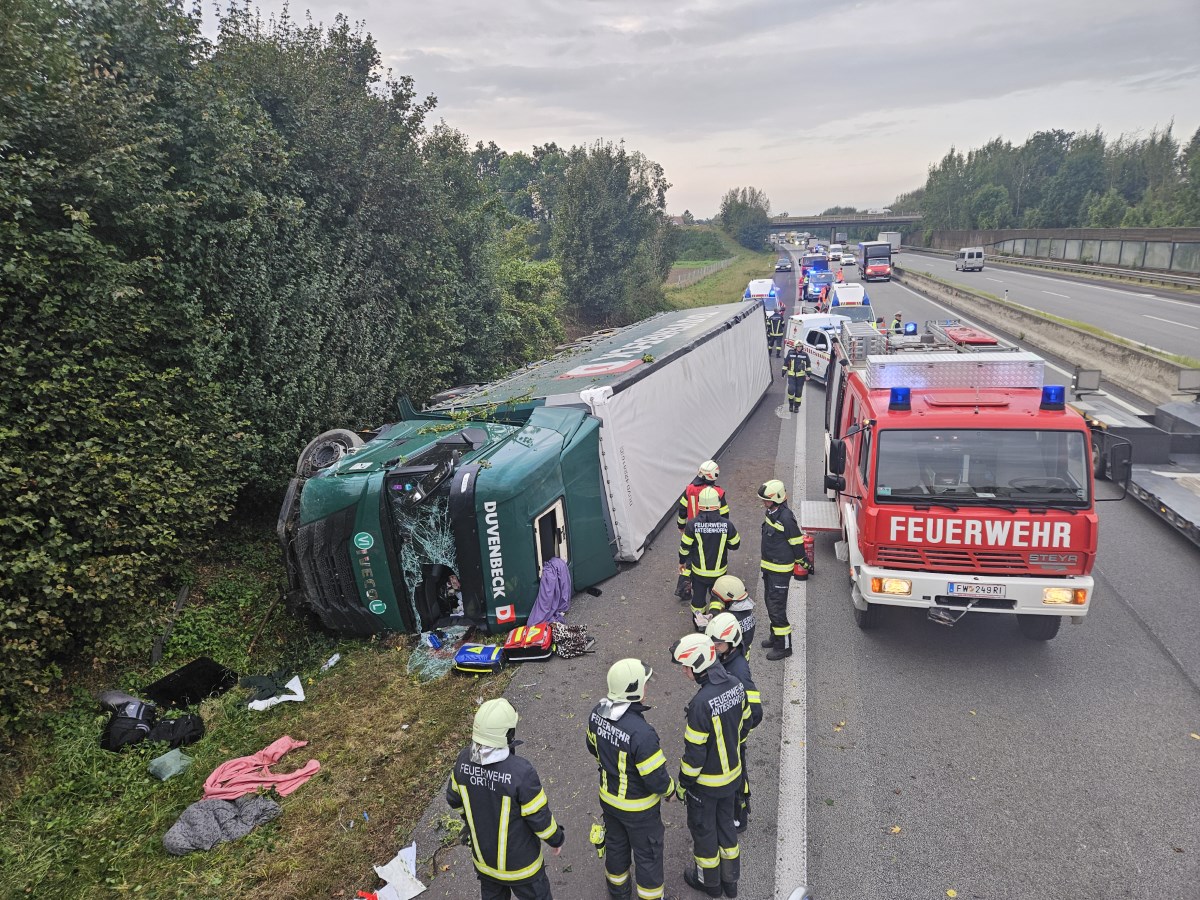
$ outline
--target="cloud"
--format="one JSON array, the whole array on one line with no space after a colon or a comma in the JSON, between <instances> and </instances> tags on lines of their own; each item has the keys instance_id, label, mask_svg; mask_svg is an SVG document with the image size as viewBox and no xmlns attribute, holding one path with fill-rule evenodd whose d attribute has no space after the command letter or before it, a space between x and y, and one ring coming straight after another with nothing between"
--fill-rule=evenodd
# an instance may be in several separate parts
<instances>
[{"instance_id":1,"label":"cloud","mask_svg":"<svg viewBox=\"0 0 1200 900\"><path fill-rule=\"evenodd\" d=\"M1194 59L1200 41L1200 9L1193 0L1162 0L1151 10L1121 0L1049 0L1033 8L1024 0L998 0L966 7L957 0L861 0L848 6L812 7L769 0L686 0L669 4L622 0L511 0L504 4L449 0L434 4L403 0L311 0L313 18L329 22L338 11L365 23L394 73L414 76L418 92L438 96L437 115L476 139L519 150L552 140L564 145L619 138L663 164L674 186L668 200L673 208L712 211L725 187L735 183L770 184L774 205L794 211L850 202L869 182L874 193L862 203L879 206L923 181L928 163L942 156L951 143L969 147L980 133L1021 141L1032 128L1072 122L1083 108L1102 113L1090 121L1113 133L1191 115L1180 129L1196 127L1196 111L1181 98L1200 95L1200 67Z\"/></svg>"}]
</instances>

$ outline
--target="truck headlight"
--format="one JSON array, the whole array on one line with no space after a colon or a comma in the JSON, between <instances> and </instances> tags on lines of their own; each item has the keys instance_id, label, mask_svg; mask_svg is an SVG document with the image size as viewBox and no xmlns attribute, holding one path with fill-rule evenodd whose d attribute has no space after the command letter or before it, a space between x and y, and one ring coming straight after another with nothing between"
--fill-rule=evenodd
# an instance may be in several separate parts
<instances>
[{"instance_id":1,"label":"truck headlight","mask_svg":"<svg viewBox=\"0 0 1200 900\"><path fill-rule=\"evenodd\" d=\"M1081 605L1087 603L1087 590L1082 588L1049 587L1043 589L1043 604L1058 605L1070 604L1075 605Z\"/></svg>"},{"instance_id":2,"label":"truck headlight","mask_svg":"<svg viewBox=\"0 0 1200 900\"><path fill-rule=\"evenodd\" d=\"M911 580L899 578L883 578L875 577L871 579L871 589L873 593L890 595L907 596L911 594Z\"/></svg>"}]
</instances>

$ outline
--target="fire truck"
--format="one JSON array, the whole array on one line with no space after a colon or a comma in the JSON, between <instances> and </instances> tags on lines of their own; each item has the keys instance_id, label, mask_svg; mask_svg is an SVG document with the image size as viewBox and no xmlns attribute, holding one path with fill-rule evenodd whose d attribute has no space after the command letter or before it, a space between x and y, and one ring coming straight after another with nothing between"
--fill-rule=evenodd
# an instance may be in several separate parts
<instances>
[{"instance_id":1,"label":"fire truck","mask_svg":"<svg viewBox=\"0 0 1200 900\"><path fill-rule=\"evenodd\" d=\"M800 521L804 530L839 532L838 558L848 563L854 618L863 630L878 626L881 606L918 607L939 624L952 625L968 612L1015 614L1020 631L1029 638L1046 641L1055 637L1065 616L1079 623L1090 608L1095 587L1091 573L1097 554L1097 527L1088 423L1066 405L1065 386L1043 385L1043 359L959 321L928 322L922 334L909 322L901 335L884 335L864 323L844 323L834 347L826 395L826 489L832 501L802 501Z\"/></svg>"}]
</instances>

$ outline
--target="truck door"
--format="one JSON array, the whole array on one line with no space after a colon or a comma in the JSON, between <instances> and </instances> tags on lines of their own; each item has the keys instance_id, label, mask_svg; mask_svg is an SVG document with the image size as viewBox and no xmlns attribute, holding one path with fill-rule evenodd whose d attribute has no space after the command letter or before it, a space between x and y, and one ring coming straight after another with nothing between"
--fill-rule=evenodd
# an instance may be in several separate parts
<instances>
[{"instance_id":1,"label":"truck door","mask_svg":"<svg viewBox=\"0 0 1200 900\"><path fill-rule=\"evenodd\" d=\"M567 525L564 498L560 497L545 510L534 518L534 530L538 572L540 578L543 564L552 557L558 557L570 563L567 536Z\"/></svg>"}]
</instances>

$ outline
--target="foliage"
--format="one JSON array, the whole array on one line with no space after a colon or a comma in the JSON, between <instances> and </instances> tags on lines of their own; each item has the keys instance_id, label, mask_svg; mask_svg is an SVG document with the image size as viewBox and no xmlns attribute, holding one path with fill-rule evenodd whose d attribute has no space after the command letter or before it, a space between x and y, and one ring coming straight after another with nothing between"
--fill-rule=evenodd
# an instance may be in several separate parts
<instances>
[{"instance_id":1,"label":"foliage","mask_svg":"<svg viewBox=\"0 0 1200 900\"><path fill-rule=\"evenodd\" d=\"M668 185L661 166L620 145L599 141L587 147L572 147L554 210L552 246L562 265L565 293L572 310L581 320L592 323L623 324L642 317L649 311L663 308L662 286L672 262L670 227L663 213Z\"/></svg>"},{"instance_id":2,"label":"foliage","mask_svg":"<svg viewBox=\"0 0 1200 900\"><path fill-rule=\"evenodd\" d=\"M757 251L762 248L770 227L770 203L764 192L754 187L740 187L729 189L722 198L717 219L722 229L744 247Z\"/></svg>"},{"instance_id":3,"label":"foliage","mask_svg":"<svg viewBox=\"0 0 1200 900\"><path fill-rule=\"evenodd\" d=\"M179 585L182 553L201 542L235 505L272 509L306 439L331 427L374 423L389 415L397 392L423 397L450 384L486 380L543 354L558 341L564 288L558 263L543 257L566 156L553 145L534 150L527 224L520 224L495 185L505 160L471 151L463 135L444 125L425 127L434 98L418 99L411 78L383 76L375 42L341 16L327 29L281 17L267 23L236 2L221 18L216 43L207 42L181 0L8 0L0 36L0 353L0 510L0 734L29 726L56 675L56 661L69 654L105 662L134 649ZM663 231L641 227L619 269L625 310L641 282L653 283L667 245ZM660 211L666 184L659 169L649 193Z\"/></svg>"},{"instance_id":4,"label":"foliage","mask_svg":"<svg viewBox=\"0 0 1200 900\"><path fill-rule=\"evenodd\" d=\"M691 226L677 229L677 260L717 260L726 258L731 254L715 229L708 226Z\"/></svg>"},{"instance_id":5,"label":"foliage","mask_svg":"<svg viewBox=\"0 0 1200 900\"><path fill-rule=\"evenodd\" d=\"M1136 133L1108 139L1099 131L1074 133L1058 130L1038 132L1018 146L998 138L964 155L952 147L939 163L931 167L924 187L898 197L890 207L897 213L921 211L923 228L932 230L1022 227L1200 226L1200 129L1185 147L1180 147L1169 124L1165 129L1154 128L1147 137Z\"/></svg>"}]
</instances>

